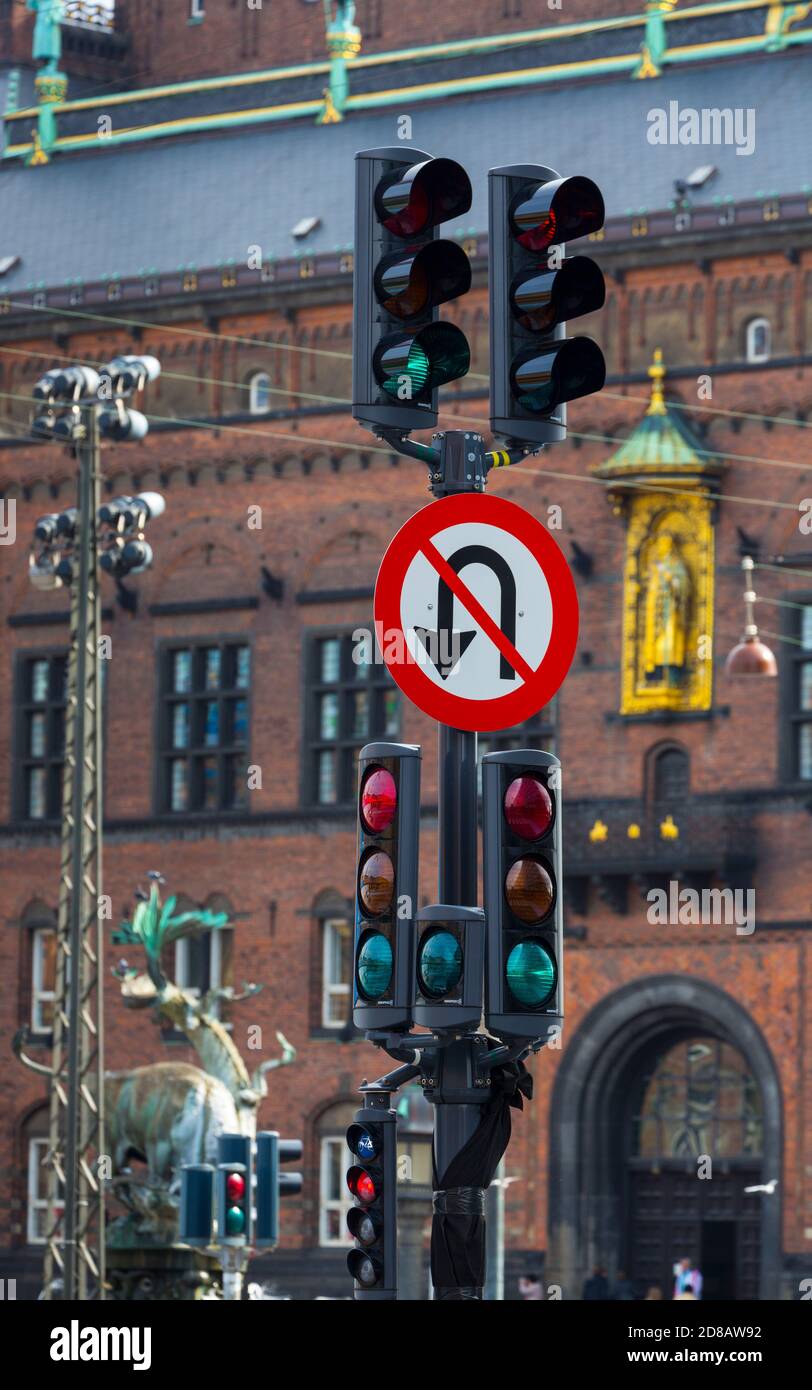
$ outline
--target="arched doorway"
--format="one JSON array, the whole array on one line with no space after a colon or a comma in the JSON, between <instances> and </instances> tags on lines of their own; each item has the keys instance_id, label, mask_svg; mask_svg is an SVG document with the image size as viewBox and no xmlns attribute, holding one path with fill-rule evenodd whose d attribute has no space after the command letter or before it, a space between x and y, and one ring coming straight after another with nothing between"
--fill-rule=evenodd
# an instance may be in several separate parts
<instances>
[{"instance_id":1,"label":"arched doorway","mask_svg":"<svg viewBox=\"0 0 812 1390\"><path fill-rule=\"evenodd\" d=\"M745 1194L744 1187L781 1177L781 1108L777 1077L766 1043L751 1017L733 998L713 985L684 976L658 976L629 984L596 1006L566 1046L554 1089L551 1120L548 1283L560 1283L565 1297L579 1298L585 1277L596 1265L625 1270L641 1289L658 1283L670 1297L673 1262L686 1255L703 1270L706 1298L777 1298L780 1284L780 1186L770 1195Z\"/></svg>"}]
</instances>

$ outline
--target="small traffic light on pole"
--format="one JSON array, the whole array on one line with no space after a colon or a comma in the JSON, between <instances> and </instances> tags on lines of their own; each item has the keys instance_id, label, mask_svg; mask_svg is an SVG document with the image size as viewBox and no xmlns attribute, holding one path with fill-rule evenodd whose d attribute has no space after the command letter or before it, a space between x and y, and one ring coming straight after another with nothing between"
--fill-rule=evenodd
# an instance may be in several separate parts
<instances>
[{"instance_id":1,"label":"small traffic light on pole","mask_svg":"<svg viewBox=\"0 0 812 1390\"><path fill-rule=\"evenodd\" d=\"M470 364L470 349L462 330L437 318L438 306L467 293L471 283L471 267L464 250L455 242L439 238L438 226L469 211L473 194L468 176L460 164L409 147L363 150L356 155L353 359L353 416L367 427L403 430L434 428L437 422L437 387L466 375Z\"/></svg>"},{"instance_id":2,"label":"small traffic light on pole","mask_svg":"<svg viewBox=\"0 0 812 1390\"><path fill-rule=\"evenodd\" d=\"M489 1031L499 1038L544 1038L561 1023L563 1014L563 914L562 907L560 762L552 754L535 750L490 753L482 758L482 776L485 908L488 930L485 994L485 1017Z\"/></svg>"},{"instance_id":3,"label":"small traffic light on pole","mask_svg":"<svg viewBox=\"0 0 812 1390\"><path fill-rule=\"evenodd\" d=\"M355 1243L347 1258L347 1266L355 1282L355 1299L395 1300L397 1296L397 1114L388 1107L389 1095L369 1093L365 1107L357 1112L347 1132L347 1142L353 1161L347 1173L347 1184L355 1203L347 1215L348 1230Z\"/></svg>"},{"instance_id":4,"label":"small traffic light on pole","mask_svg":"<svg viewBox=\"0 0 812 1390\"><path fill-rule=\"evenodd\" d=\"M482 987L485 941L485 917L481 909L450 905L432 905L419 910L416 919L416 1000L414 1008L414 1020L416 1024L438 1031L460 1031L478 1027L482 1014Z\"/></svg>"},{"instance_id":5,"label":"small traffic light on pole","mask_svg":"<svg viewBox=\"0 0 812 1390\"><path fill-rule=\"evenodd\" d=\"M413 921L417 892L421 752L418 746L382 742L365 745L359 755L359 784L353 1022L360 1029L408 1030L412 1020L412 970L414 935Z\"/></svg>"},{"instance_id":6,"label":"small traffic light on pole","mask_svg":"<svg viewBox=\"0 0 812 1390\"><path fill-rule=\"evenodd\" d=\"M566 438L566 402L600 390L605 382L605 362L599 347L587 337L566 338L566 321L602 308L606 296L603 276L597 265L586 256L564 257L562 244L599 231L604 221L604 202L598 186L584 176L561 178L554 170L534 165L514 165L489 170L489 231L491 428L498 437L538 445L560 441Z\"/></svg>"},{"instance_id":7,"label":"small traffic light on pole","mask_svg":"<svg viewBox=\"0 0 812 1390\"><path fill-rule=\"evenodd\" d=\"M281 1173L279 1164L301 1160L303 1148L301 1140L281 1140L277 1131L263 1131L256 1135L256 1216L254 1242L257 1248L273 1248L278 1244L280 1229L280 1196L299 1194L302 1189L302 1176L301 1172Z\"/></svg>"},{"instance_id":8,"label":"small traffic light on pole","mask_svg":"<svg viewBox=\"0 0 812 1390\"><path fill-rule=\"evenodd\" d=\"M204 1247L212 1244L212 1223L213 1191L215 1168L209 1164L188 1164L181 1167L181 1186L179 1236L181 1243L197 1247Z\"/></svg>"},{"instance_id":9,"label":"small traffic light on pole","mask_svg":"<svg viewBox=\"0 0 812 1390\"><path fill-rule=\"evenodd\" d=\"M218 1232L218 1239L221 1244L247 1245L251 1243L251 1141L249 1137L230 1133L223 1133L218 1136L218 1159L215 1194Z\"/></svg>"}]
</instances>

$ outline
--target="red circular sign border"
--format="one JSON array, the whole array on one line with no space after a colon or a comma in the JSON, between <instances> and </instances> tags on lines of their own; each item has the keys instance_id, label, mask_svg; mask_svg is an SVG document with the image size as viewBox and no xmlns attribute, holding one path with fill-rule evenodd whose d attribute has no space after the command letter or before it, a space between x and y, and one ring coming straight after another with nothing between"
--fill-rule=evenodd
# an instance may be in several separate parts
<instances>
[{"instance_id":1,"label":"red circular sign border","mask_svg":"<svg viewBox=\"0 0 812 1390\"><path fill-rule=\"evenodd\" d=\"M553 628L550 643L533 680L507 695L479 702L438 688L417 662L386 661L388 643L384 640L381 653L397 685L407 697L428 716L451 727L483 733L519 725L545 706L557 692L570 669L577 644L579 621L577 592L566 558L554 538L530 512L505 498L465 494L436 500L415 513L397 532L383 556L376 581L373 609L376 631L380 636L396 631L403 633L400 611L401 593L407 569L425 541L450 526L471 521L499 526L522 542L538 560L549 585L553 608Z\"/></svg>"}]
</instances>

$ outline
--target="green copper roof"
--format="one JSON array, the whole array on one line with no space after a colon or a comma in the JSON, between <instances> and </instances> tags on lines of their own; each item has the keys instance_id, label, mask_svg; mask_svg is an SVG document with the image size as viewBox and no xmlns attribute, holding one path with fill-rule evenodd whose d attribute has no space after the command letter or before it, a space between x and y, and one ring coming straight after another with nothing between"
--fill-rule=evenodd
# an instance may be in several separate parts
<instances>
[{"instance_id":1,"label":"green copper roof","mask_svg":"<svg viewBox=\"0 0 812 1390\"><path fill-rule=\"evenodd\" d=\"M669 406L664 399L663 383L666 372L661 351L658 347L648 374L652 382L650 402L643 418L617 451L595 470L598 476L608 478L651 472L682 472L693 475L718 471L712 451L706 449L681 410Z\"/></svg>"}]
</instances>

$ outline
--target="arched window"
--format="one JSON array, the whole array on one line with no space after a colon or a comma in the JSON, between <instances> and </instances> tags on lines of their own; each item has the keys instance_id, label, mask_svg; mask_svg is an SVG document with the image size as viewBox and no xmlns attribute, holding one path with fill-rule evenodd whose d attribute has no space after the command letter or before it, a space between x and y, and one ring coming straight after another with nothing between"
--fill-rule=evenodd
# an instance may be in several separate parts
<instances>
[{"instance_id":1,"label":"arched window","mask_svg":"<svg viewBox=\"0 0 812 1390\"><path fill-rule=\"evenodd\" d=\"M743 1056L732 1045L710 1037L693 1037L671 1046L659 1055L640 1076L633 1123L632 1157L663 1159L696 1158L700 1153L728 1159L753 1159L761 1156L763 1140L762 1104L758 1086Z\"/></svg>"},{"instance_id":2,"label":"arched window","mask_svg":"<svg viewBox=\"0 0 812 1390\"><path fill-rule=\"evenodd\" d=\"M270 409L270 403L271 386L270 377L267 372L257 372L251 376L249 383L249 409L252 414L260 414L267 413Z\"/></svg>"},{"instance_id":3,"label":"arched window","mask_svg":"<svg viewBox=\"0 0 812 1390\"><path fill-rule=\"evenodd\" d=\"M750 363L762 363L769 360L771 347L771 327L768 319L764 317L758 317L749 321L746 326L746 360Z\"/></svg>"},{"instance_id":4,"label":"arched window","mask_svg":"<svg viewBox=\"0 0 812 1390\"><path fill-rule=\"evenodd\" d=\"M687 752L677 745L668 745L654 750L650 758L649 775L649 795L655 802L672 803L682 800L688 795L690 784L690 760Z\"/></svg>"}]
</instances>

